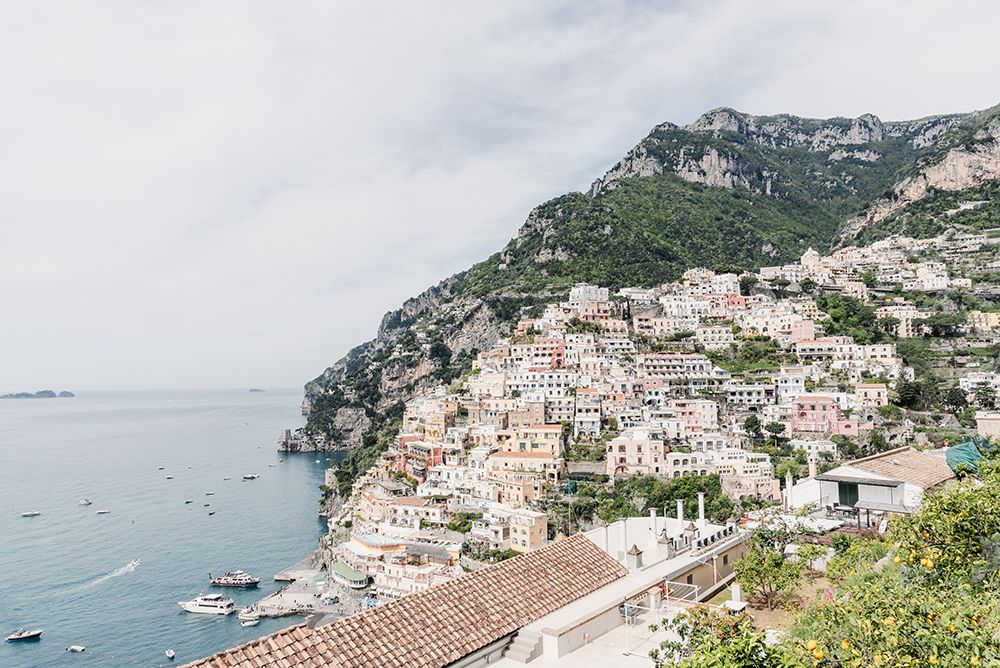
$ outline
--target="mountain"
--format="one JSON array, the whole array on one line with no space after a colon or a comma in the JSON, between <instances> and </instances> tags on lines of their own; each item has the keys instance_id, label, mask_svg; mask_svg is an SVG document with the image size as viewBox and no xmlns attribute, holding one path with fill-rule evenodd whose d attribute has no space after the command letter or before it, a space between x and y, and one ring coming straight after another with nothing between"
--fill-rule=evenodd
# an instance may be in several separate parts
<instances>
[{"instance_id":1,"label":"mountain","mask_svg":"<svg viewBox=\"0 0 1000 668\"><path fill-rule=\"evenodd\" d=\"M366 469L394 436L406 401L422 389L454 380L470 369L476 353L507 333L522 315L533 315L544 304L565 295L572 283L586 281L610 287L653 285L675 279L690 266L753 269L792 260L810 246L820 248L868 242L895 232L927 237L950 227L981 230L994 223L1000 200L1000 106L985 111L929 117L913 121L884 122L870 113L856 118L806 119L789 115L755 116L724 108L708 112L689 125L660 124L592 185L588 193L569 193L537 206L504 249L460 274L448 278L384 316L374 339L357 347L306 386L307 438L318 448L352 448L338 474L344 492L354 476Z\"/></svg>"}]
</instances>

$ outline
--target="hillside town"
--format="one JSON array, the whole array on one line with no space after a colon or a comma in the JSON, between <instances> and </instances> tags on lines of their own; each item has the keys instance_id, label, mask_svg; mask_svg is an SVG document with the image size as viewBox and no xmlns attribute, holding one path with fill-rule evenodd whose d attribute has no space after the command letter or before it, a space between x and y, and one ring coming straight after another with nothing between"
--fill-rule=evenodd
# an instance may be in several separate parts
<instances>
[{"instance_id":1,"label":"hillside town","mask_svg":"<svg viewBox=\"0 0 1000 668\"><path fill-rule=\"evenodd\" d=\"M351 495L332 515L322 558L343 599L367 608L427 589L499 560L536 550L578 531L596 532L607 552L625 563L629 546L622 517L648 512L673 561L687 553L687 569L672 567L683 583L698 584L700 600L716 594L732 577L729 561L750 517L769 510L808 516L816 527L866 529L917 509L924 491L956 477L947 454L951 445L1000 433L1000 415L994 412L1000 372L980 364L977 352L1000 342L1000 313L974 297L983 290L969 276L984 269L968 260L996 243L995 237L952 234L930 239L891 238L862 248L849 246L825 257L810 248L797 262L749 273L690 269L675 283L613 291L597 285L575 284L563 301L546 305L536 317L520 319L510 337L481 352L461 379L407 403L398 434L376 464L354 483ZM690 478L718 481L717 488L731 503L729 515L706 516L704 483L686 507L679 497L673 509L630 508L615 517L593 512L593 492L638 475L669 481ZM932 416L908 396L920 378L900 349L907 340L932 336L967 348L950 352L948 386L937 389L962 406L960 418ZM706 555L726 561L706 582L698 572ZM964 294L961 310L942 300Z\"/></svg>"}]
</instances>

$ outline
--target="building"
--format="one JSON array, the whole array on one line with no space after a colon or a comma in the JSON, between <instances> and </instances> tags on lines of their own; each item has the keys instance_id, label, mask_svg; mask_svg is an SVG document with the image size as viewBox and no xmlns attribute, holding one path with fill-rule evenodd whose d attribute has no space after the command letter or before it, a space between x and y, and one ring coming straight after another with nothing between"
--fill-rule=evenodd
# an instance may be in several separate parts
<instances>
[{"instance_id":1,"label":"building","mask_svg":"<svg viewBox=\"0 0 1000 668\"><path fill-rule=\"evenodd\" d=\"M925 491L955 477L944 458L924 454L907 446L849 462L817 476L801 481L792 488L789 501L790 508L799 508L810 505L818 507L843 508L881 513L910 514L918 507Z\"/></svg>"},{"instance_id":2,"label":"building","mask_svg":"<svg viewBox=\"0 0 1000 668\"><path fill-rule=\"evenodd\" d=\"M837 402L833 397L824 395L803 395L795 399L793 406L792 424L793 431L809 433L818 433L851 436L857 436L859 432L859 426L857 422L845 418Z\"/></svg>"}]
</instances>

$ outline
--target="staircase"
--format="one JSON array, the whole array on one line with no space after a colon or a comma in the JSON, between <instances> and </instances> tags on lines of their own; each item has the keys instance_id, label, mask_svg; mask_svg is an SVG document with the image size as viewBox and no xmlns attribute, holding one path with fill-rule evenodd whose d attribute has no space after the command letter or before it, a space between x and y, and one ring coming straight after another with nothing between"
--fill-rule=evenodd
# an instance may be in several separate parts
<instances>
[{"instance_id":1,"label":"staircase","mask_svg":"<svg viewBox=\"0 0 1000 668\"><path fill-rule=\"evenodd\" d=\"M517 634L512 642L504 651L503 656L517 662L526 664L539 656L542 652L542 637L539 633L525 629L521 629Z\"/></svg>"}]
</instances>

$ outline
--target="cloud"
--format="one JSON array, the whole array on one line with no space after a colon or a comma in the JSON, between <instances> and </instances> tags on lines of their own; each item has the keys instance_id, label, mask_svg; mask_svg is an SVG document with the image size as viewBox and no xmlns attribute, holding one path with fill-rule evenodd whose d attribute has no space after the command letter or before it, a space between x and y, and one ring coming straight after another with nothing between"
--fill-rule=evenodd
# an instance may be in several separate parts
<instances>
[{"instance_id":1,"label":"cloud","mask_svg":"<svg viewBox=\"0 0 1000 668\"><path fill-rule=\"evenodd\" d=\"M0 80L4 150L0 152L0 390L299 385L374 332L381 314L415 293L497 250L510 238L533 205L572 189L583 189L659 121L689 122L707 108L726 105L761 113L785 112L816 116L874 114L896 119L993 105L990 7L938 3L520 2L497 3L23 2L0 6Z\"/></svg>"}]
</instances>

